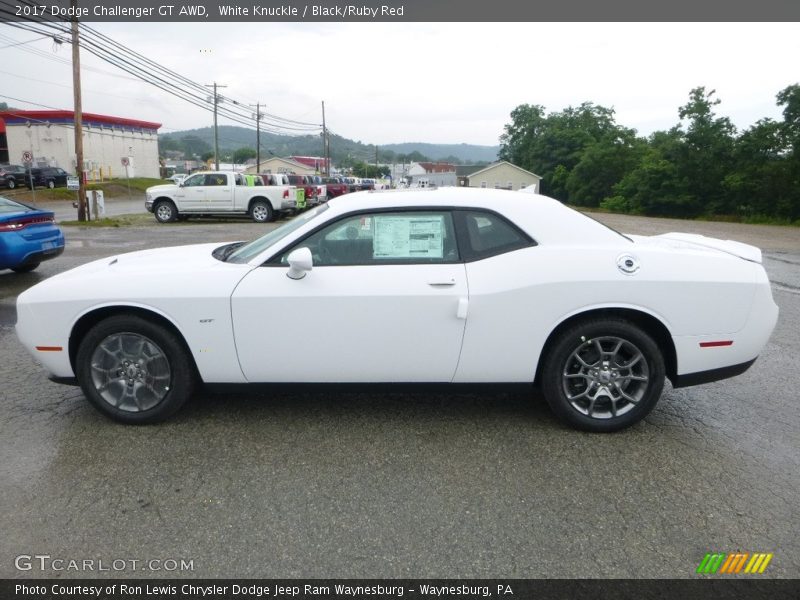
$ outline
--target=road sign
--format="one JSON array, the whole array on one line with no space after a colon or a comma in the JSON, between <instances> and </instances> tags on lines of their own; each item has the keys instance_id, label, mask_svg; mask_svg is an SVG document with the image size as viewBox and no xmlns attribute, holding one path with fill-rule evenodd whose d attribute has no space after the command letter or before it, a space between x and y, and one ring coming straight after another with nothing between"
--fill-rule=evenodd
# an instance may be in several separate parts
<instances>
[{"instance_id":1,"label":"road sign","mask_svg":"<svg viewBox=\"0 0 800 600\"><path fill-rule=\"evenodd\" d=\"M25 163L32 163L33 161L33 155L31 151L24 151L22 154L22 161Z\"/></svg>"},{"instance_id":2,"label":"road sign","mask_svg":"<svg viewBox=\"0 0 800 600\"><path fill-rule=\"evenodd\" d=\"M67 189L72 190L79 190L79 178L76 176L68 176L67 179Z\"/></svg>"},{"instance_id":3,"label":"road sign","mask_svg":"<svg viewBox=\"0 0 800 600\"><path fill-rule=\"evenodd\" d=\"M123 157L122 156L121 161L122 166L126 167L129 166L130 162L129 158L127 157Z\"/></svg>"}]
</instances>

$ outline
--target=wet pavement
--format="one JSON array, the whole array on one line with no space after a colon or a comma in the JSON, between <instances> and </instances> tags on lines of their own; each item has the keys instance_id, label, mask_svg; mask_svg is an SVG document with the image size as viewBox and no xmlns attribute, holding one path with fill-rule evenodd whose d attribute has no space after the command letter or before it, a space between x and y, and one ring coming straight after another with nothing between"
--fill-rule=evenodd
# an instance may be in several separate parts
<instances>
[{"instance_id":1,"label":"wet pavement","mask_svg":"<svg viewBox=\"0 0 800 600\"><path fill-rule=\"evenodd\" d=\"M314 392L238 395L200 395L166 424L133 428L112 423L91 409L78 389L50 383L13 334L15 296L49 275L93 259L148 247L253 238L274 226L237 221L101 229L68 227L66 253L27 275L0 274L0 501L4 529L0 541L0 577L156 576L231 577L691 577L706 551L773 552L766 577L800 576L800 413L796 391L800 351L800 235L799 229L687 222L598 215L623 231L644 233L685 230L765 244L765 262L781 312L777 330L757 363L741 377L694 388L668 390L652 414L641 424L615 435L588 435L564 428L551 416L543 400L513 393L431 394ZM69 560L126 560L125 570L109 573L16 569L15 556L38 554ZM192 570L151 570L129 560L192 560Z\"/></svg>"}]
</instances>

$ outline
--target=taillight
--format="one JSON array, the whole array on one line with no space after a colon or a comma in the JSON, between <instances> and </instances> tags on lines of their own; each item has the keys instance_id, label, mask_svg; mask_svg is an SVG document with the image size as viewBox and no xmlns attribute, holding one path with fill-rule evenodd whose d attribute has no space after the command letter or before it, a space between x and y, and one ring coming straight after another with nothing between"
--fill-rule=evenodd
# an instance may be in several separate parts
<instances>
[{"instance_id":1,"label":"taillight","mask_svg":"<svg viewBox=\"0 0 800 600\"><path fill-rule=\"evenodd\" d=\"M285 189L283 193L283 198L288 198L289 196L289 190L287 189Z\"/></svg>"},{"instance_id":2,"label":"taillight","mask_svg":"<svg viewBox=\"0 0 800 600\"><path fill-rule=\"evenodd\" d=\"M42 224L49 224L55 222L53 217L36 216L38 217L34 217L20 218L5 222L0 223L0 232L17 231L31 225Z\"/></svg>"}]
</instances>

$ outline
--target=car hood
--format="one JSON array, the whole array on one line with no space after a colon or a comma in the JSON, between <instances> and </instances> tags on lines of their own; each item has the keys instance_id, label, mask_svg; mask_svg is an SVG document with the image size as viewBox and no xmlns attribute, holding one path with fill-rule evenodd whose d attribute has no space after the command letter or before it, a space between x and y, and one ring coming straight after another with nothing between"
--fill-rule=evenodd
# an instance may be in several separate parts
<instances>
[{"instance_id":1,"label":"car hood","mask_svg":"<svg viewBox=\"0 0 800 600\"><path fill-rule=\"evenodd\" d=\"M85 273L90 270L99 270L108 269L117 272L131 273L141 271L162 273L171 270L183 272L206 268L211 265L217 265L221 262L212 256L212 252L225 243L205 243L199 244L151 249L121 254L98 260L66 272L62 275Z\"/></svg>"},{"instance_id":2,"label":"car hood","mask_svg":"<svg viewBox=\"0 0 800 600\"><path fill-rule=\"evenodd\" d=\"M675 232L671 232L659 235L651 236L626 235L637 243L673 249L680 249L718 251L741 258L748 261L761 264L762 260L762 254L760 249L754 246L731 240L725 240L701 235Z\"/></svg>"},{"instance_id":3,"label":"car hood","mask_svg":"<svg viewBox=\"0 0 800 600\"><path fill-rule=\"evenodd\" d=\"M162 184L146 188L146 194L166 193L175 191L180 187L175 184Z\"/></svg>"},{"instance_id":4,"label":"car hood","mask_svg":"<svg viewBox=\"0 0 800 600\"><path fill-rule=\"evenodd\" d=\"M246 264L223 263L212 256L212 251L225 244L215 243L201 244L145 250L103 258L72 269L49 278L23 292L19 297L20 302L45 302L90 299L101 301L112 299L146 297L151 295L174 296L193 291L200 293L216 293L224 289L230 289L253 268Z\"/></svg>"}]
</instances>

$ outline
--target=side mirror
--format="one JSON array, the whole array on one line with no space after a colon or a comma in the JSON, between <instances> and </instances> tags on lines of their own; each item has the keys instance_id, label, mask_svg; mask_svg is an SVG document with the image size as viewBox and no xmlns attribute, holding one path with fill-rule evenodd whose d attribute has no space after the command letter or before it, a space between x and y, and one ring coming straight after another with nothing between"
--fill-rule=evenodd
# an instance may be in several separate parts
<instances>
[{"instance_id":1,"label":"side mirror","mask_svg":"<svg viewBox=\"0 0 800 600\"><path fill-rule=\"evenodd\" d=\"M313 260L311 250L306 247L302 247L295 250L290 253L287 258L290 267L287 273L288 277L295 280L303 279L307 272L312 270L313 264Z\"/></svg>"}]
</instances>

